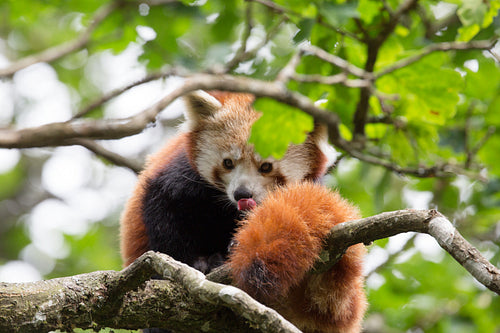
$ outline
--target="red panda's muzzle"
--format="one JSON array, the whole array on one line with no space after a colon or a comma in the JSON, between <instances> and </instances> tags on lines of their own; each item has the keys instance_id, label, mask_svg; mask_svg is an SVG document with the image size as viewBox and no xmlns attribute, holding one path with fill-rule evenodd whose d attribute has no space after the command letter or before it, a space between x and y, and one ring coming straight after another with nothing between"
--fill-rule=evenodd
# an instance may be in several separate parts
<instances>
[{"instance_id":1,"label":"red panda's muzzle","mask_svg":"<svg viewBox=\"0 0 500 333\"><path fill-rule=\"evenodd\" d=\"M239 200L238 200L237 204L238 206L238 210L243 211L251 210L251 209L255 208L257 204L256 203L254 199L250 198L244 198Z\"/></svg>"}]
</instances>

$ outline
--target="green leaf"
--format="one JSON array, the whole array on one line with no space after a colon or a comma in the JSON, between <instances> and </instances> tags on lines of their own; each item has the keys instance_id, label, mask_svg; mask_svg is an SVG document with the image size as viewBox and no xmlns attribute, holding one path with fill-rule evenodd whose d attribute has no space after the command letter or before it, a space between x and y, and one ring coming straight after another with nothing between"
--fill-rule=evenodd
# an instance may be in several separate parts
<instances>
[{"instance_id":1,"label":"green leaf","mask_svg":"<svg viewBox=\"0 0 500 333\"><path fill-rule=\"evenodd\" d=\"M463 26L459 30L459 34L457 38L458 41L469 41L480 32L481 28L486 28L492 24L495 17L498 16L500 9L500 0L485 1L481 0L463 0L462 6L457 10L457 14Z\"/></svg>"},{"instance_id":2,"label":"green leaf","mask_svg":"<svg viewBox=\"0 0 500 333\"><path fill-rule=\"evenodd\" d=\"M334 4L330 2L325 2L320 5L320 12L325 18L327 22L334 26L338 27L346 24L349 19L354 18L359 18L361 14L357 11L358 5L358 1L348 1L342 4Z\"/></svg>"},{"instance_id":3,"label":"green leaf","mask_svg":"<svg viewBox=\"0 0 500 333\"><path fill-rule=\"evenodd\" d=\"M363 21L367 24L371 24L373 21L375 17L376 17L382 13L381 8L382 10L383 5L381 1L369 0L360 0L357 9L358 12L362 21Z\"/></svg>"},{"instance_id":4,"label":"green leaf","mask_svg":"<svg viewBox=\"0 0 500 333\"><path fill-rule=\"evenodd\" d=\"M404 52L404 48L400 41L398 37L393 36L384 43L380 49L379 54L377 58L375 69L379 69L387 66L391 64L400 58Z\"/></svg>"},{"instance_id":5,"label":"green leaf","mask_svg":"<svg viewBox=\"0 0 500 333\"><path fill-rule=\"evenodd\" d=\"M290 107L271 99L265 98L260 98L255 103L255 107L258 111L262 111L263 115L259 118L252 128L251 136L249 141L254 144L256 149L263 158L267 157L271 155L276 158L281 158L285 153L290 143L297 144L304 142L308 133L312 131L314 126L313 118L298 109Z\"/></svg>"},{"instance_id":6,"label":"green leaf","mask_svg":"<svg viewBox=\"0 0 500 333\"><path fill-rule=\"evenodd\" d=\"M457 41L461 41L466 42L471 40L480 30L480 26L478 24L474 24L469 26L461 27L458 29L459 35L457 38Z\"/></svg>"},{"instance_id":7,"label":"green leaf","mask_svg":"<svg viewBox=\"0 0 500 333\"><path fill-rule=\"evenodd\" d=\"M299 43L303 41L304 40L309 38L313 27L315 23L315 19L302 19L296 26L300 29L294 37L293 40L295 43Z\"/></svg>"},{"instance_id":8,"label":"green leaf","mask_svg":"<svg viewBox=\"0 0 500 333\"><path fill-rule=\"evenodd\" d=\"M483 0L463 0L463 5L457 10L457 14L460 20L464 26L470 26L474 24L481 25L485 17L487 11L487 7Z\"/></svg>"},{"instance_id":9,"label":"green leaf","mask_svg":"<svg viewBox=\"0 0 500 333\"><path fill-rule=\"evenodd\" d=\"M456 111L456 106L459 101L459 93L463 87L463 79L457 71L447 68L441 66L446 59L446 54L435 54L425 58L418 62L403 68L386 77L381 78L377 84L381 91L392 94L398 94L402 97L400 110L411 120L423 121L435 124L443 125L447 119L453 117Z\"/></svg>"},{"instance_id":10,"label":"green leaf","mask_svg":"<svg viewBox=\"0 0 500 333\"><path fill-rule=\"evenodd\" d=\"M489 3L489 9L485 16L483 21L482 28L485 28L489 26L493 23L493 19L499 15L500 11L500 0L490 0Z\"/></svg>"},{"instance_id":11,"label":"green leaf","mask_svg":"<svg viewBox=\"0 0 500 333\"><path fill-rule=\"evenodd\" d=\"M500 88L500 66L492 59L488 59L481 57L475 60L478 64L478 70L475 72L467 68L465 70L467 74L465 75L466 89L465 91L469 96L488 101L496 97Z\"/></svg>"}]
</instances>

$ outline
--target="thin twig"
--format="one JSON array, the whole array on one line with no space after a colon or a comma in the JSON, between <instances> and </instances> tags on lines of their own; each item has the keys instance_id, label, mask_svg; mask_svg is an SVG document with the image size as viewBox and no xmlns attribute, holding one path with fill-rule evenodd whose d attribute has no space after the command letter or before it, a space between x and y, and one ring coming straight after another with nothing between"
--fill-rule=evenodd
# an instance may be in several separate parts
<instances>
[{"instance_id":1,"label":"thin twig","mask_svg":"<svg viewBox=\"0 0 500 333\"><path fill-rule=\"evenodd\" d=\"M492 51L494 50L490 49L488 51L490 55L491 55L495 58L497 62L500 62L500 55Z\"/></svg>"},{"instance_id":2,"label":"thin twig","mask_svg":"<svg viewBox=\"0 0 500 333\"><path fill-rule=\"evenodd\" d=\"M241 61L245 56L247 45L248 40L251 35L251 32L254 26L253 17L252 3L248 3L246 6L245 15L245 19L242 37L240 38L241 42L240 46L235 53L233 58L226 64L226 73L234 69Z\"/></svg>"},{"instance_id":3,"label":"thin twig","mask_svg":"<svg viewBox=\"0 0 500 333\"><path fill-rule=\"evenodd\" d=\"M126 86L115 90L103 96L92 102L80 110L72 117L70 121L80 118L84 116L93 110L102 105L110 100L135 87L149 82L170 76L176 75L180 75L183 71L178 68L172 68L164 72L154 73L148 75L144 78L130 84Z\"/></svg>"},{"instance_id":4,"label":"thin twig","mask_svg":"<svg viewBox=\"0 0 500 333\"><path fill-rule=\"evenodd\" d=\"M393 10L387 0L383 0L381 1L385 10L391 17L395 15L394 14Z\"/></svg>"},{"instance_id":5,"label":"thin twig","mask_svg":"<svg viewBox=\"0 0 500 333\"><path fill-rule=\"evenodd\" d=\"M372 80L372 74L350 63L344 59L328 52L316 46L308 44L303 44L301 47L302 50L315 56L338 67L344 71L348 73L359 77L368 80Z\"/></svg>"},{"instance_id":6,"label":"thin twig","mask_svg":"<svg viewBox=\"0 0 500 333\"><path fill-rule=\"evenodd\" d=\"M391 65L374 73L376 79L416 62L428 55L435 52L440 51L465 50L481 49L486 50L490 50L495 44L497 40L481 40L483 41L459 42L445 42L436 44L432 44L422 49L418 54L402 59Z\"/></svg>"},{"instance_id":7,"label":"thin twig","mask_svg":"<svg viewBox=\"0 0 500 333\"><path fill-rule=\"evenodd\" d=\"M271 1L267 0L244 0L246 1L259 3L260 4L271 9L272 10L277 13L287 15L292 15L296 17L302 18L304 16L300 13L285 7L279 5ZM334 26L326 22L322 19L321 15L317 15L316 22L324 27L334 31L340 34L340 35L347 36L351 38L356 40L360 40L358 36L342 29Z\"/></svg>"},{"instance_id":8,"label":"thin twig","mask_svg":"<svg viewBox=\"0 0 500 333\"><path fill-rule=\"evenodd\" d=\"M465 168L470 168L472 162L473 156L471 152L470 141L471 120L472 112L475 107L476 102L472 101L468 107L466 113L465 117L464 132L464 139L463 137L466 157L466 161L464 162Z\"/></svg>"},{"instance_id":9,"label":"thin twig","mask_svg":"<svg viewBox=\"0 0 500 333\"><path fill-rule=\"evenodd\" d=\"M128 168L137 174L142 171L143 167L142 163L138 163L133 160L124 157L105 148L92 140L88 139L79 138L66 141L64 144L73 145L71 144L79 145L86 148L91 151L95 154L103 158L116 165Z\"/></svg>"},{"instance_id":10,"label":"thin twig","mask_svg":"<svg viewBox=\"0 0 500 333\"><path fill-rule=\"evenodd\" d=\"M489 127L488 128L487 133L483 136L481 138L475 146L471 149L470 153L472 157L476 155L479 151L487 142L491 137L492 135L496 133L497 129L495 126L491 126Z\"/></svg>"},{"instance_id":11,"label":"thin twig","mask_svg":"<svg viewBox=\"0 0 500 333\"><path fill-rule=\"evenodd\" d=\"M276 81L284 83L288 82L290 78L293 78L296 74L296 69L299 64L301 59L305 52L301 49L299 49L299 51L295 53L287 64L281 70L276 77Z\"/></svg>"},{"instance_id":12,"label":"thin twig","mask_svg":"<svg viewBox=\"0 0 500 333\"><path fill-rule=\"evenodd\" d=\"M366 272L366 277L368 278L374 273L378 272L388 265L392 263L401 253L406 251L412 247L414 246L414 241L416 237L418 234L416 233L406 240L401 248L401 249L396 252L392 253L390 253L384 261L380 263L376 266L371 269L370 271Z\"/></svg>"},{"instance_id":13,"label":"thin twig","mask_svg":"<svg viewBox=\"0 0 500 333\"><path fill-rule=\"evenodd\" d=\"M256 56L259 51L269 43L272 39L278 32L283 24L288 19L286 16L282 16L281 19L276 22L275 25L270 28L267 32L265 38L251 49L240 53L235 55L228 63L225 67L222 73L228 73L233 70L241 63L247 61Z\"/></svg>"},{"instance_id":14,"label":"thin twig","mask_svg":"<svg viewBox=\"0 0 500 333\"><path fill-rule=\"evenodd\" d=\"M372 81L361 79L349 79L345 73L342 73L330 76L326 76L318 74L312 74L308 75L304 74L294 74L289 77L293 80L299 82L316 83L330 85L341 84L347 87L354 88L367 87L372 85Z\"/></svg>"},{"instance_id":15,"label":"thin twig","mask_svg":"<svg viewBox=\"0 0 500 333\"><path fill-rule=\"evenodd\" d=\"M383 158L378 157L361 152L354 144L345 142L342 148L346 150L349 154L351 156L368 163L381 166L398 174L403 175L409 175L421 178L428 178L432 177L443 178L453 177L459 174L465 175L473 179L476 179L482 182L487 182L488 180L484 175L466 170L459 166L447 163L441 164L436 164L432 166L404 167Z\"/></svg>"}]
</instances>

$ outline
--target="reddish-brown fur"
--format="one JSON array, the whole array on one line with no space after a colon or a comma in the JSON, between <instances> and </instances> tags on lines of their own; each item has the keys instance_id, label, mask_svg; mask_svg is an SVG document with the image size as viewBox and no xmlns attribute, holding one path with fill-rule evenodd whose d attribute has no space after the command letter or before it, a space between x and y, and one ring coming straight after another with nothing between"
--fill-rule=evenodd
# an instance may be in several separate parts
<instances>
[{"instance_id":1,"label":"reddish-brown fur","mask_svg":"<svg viewBox=\"0 0 500 333\"><path fill-rule=\"evenodd\" d=\"M365 295L363 290L362 261L365 250L361 244L350 247L339 262L325 274L308 273L317 259L321 250L324 238L332 226L359 217L357 209L341 198L336 192L332 192L320 185L306 182L287 186L271 193L262 204L255 209L243 223L235 237L236 245L230 256L230 263L236 285L260 300L273 307L305 332L359 332L366 305Z\"/></svg>"}]
</instances>

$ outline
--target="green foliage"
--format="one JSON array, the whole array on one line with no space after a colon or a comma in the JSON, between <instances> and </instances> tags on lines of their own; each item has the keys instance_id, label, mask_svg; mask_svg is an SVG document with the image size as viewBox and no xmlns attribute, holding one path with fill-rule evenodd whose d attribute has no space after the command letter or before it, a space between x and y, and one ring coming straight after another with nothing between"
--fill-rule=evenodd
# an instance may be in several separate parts
<instances>
[{"instance_id":1,"label":"green foliage","mask_svg":"<svg viewBox=\"0 0 500 333\"><path fill-rule=\"evenodd\" d=\"M299 110L288 107L271 99L261 98L255 104L255 109L264 113L253 126L250 141L260 153L265 158L271 155L278 159L282 157L290 144L298 144L304 141L308 133L312 131L314 126L312 117L303 113ZM275 135L268 136L273 132Z\"/></svg>"},{"instance_id":2,"label":"green foliage","mask_svg":"<svg viewBox=\"0 0 500 333\"><path fill-rule=\"evenodd\" d=\"M390 24L405 0L312 0L275 0L273 10L259 2L218 0L202 1L185 0L157 5L127 0L95 27L89 43L79 50L50 63L71 97L72 114L108 92L106 73L97 73L90 65L99 63L103 54L124 55L133 46L139 49L134 67L151 72L176 66L192 71L216 71L225 65L239 46L248 24L252 25L247 51L267 37L270 41L229 73L271 81L304 43L310 43L362 69L371 66L376 74L421 54L437 43L465 41L494 40L500 33L500 0L420 0L399 17L397 24ZM355 159L338 147L346 156L328 179L328 184L359 206L363 216L420 205L436 208L450 218L465 237L487 255L494 265L500 266L500 242L496 233L500 219L500 65L490 52L479 50L448 50L433 52L377 78L366 102L366 119L362 140L350 142L357 139L355 115L360 107L362 88L316 82L288 81L286 87L305 96L339 117L341 137L359 148L359 154L382 160L391 165L416 170L447 164L461 176L445 178L419 178ZM367 284L370 307L367 318L382 318L385 332L496 332L500 326L500 299L478 285L463 268L447 255L429 259L417 246L411 246L371 275L383 282L378 285ZM111 3L98 0L62 0L50 1L28 0L0 1L0 59L13 61L75 39L90 26L97 10ZM12 169L0 174L0 264L23 258L23 249L35 242L30 218L33 208L41 201L53 197L42 182L45 163L52 150L23 151L25 157ZM88 231L78 235L63 234L68 253L55 258L55 267L45 278L70 275L97 270L120 269L117 215L115 211L88 224ZM290 143L300 144L313 127L313 119L301 111L267 98L258 98L254 107L263 114L252 130L251 141L262 156L282 157ZM299 74L329 76L343 74L345 70L311 54L304 54L296 69ZM34 101L22 96L15 100L15 114L9 123L16 124L26 116L25 111ZM105 118L108 104L103 104L85 116L100 119ZM91 177L96 183L84 185L93 188L103 186L103 173ZM375 241L375 246L390 252L390 240ZM16 84L17 75L3 79L0 84ZM140 28L152 28L153 35L144 37ZM479 175L490 177L488 182L479 181ZM415 197L428 195L427 201ZM252 17L246 22L249 7ZM348 79L360 79L348 73Z\"/></svg>"}]
</instances>

